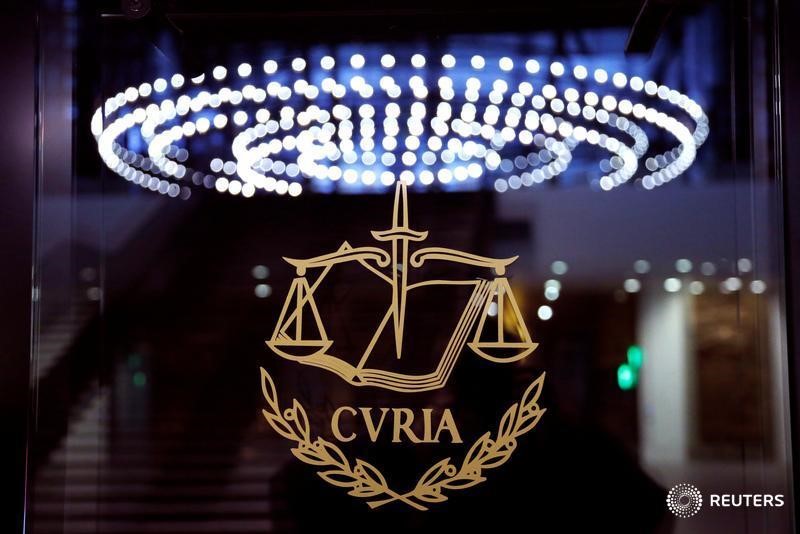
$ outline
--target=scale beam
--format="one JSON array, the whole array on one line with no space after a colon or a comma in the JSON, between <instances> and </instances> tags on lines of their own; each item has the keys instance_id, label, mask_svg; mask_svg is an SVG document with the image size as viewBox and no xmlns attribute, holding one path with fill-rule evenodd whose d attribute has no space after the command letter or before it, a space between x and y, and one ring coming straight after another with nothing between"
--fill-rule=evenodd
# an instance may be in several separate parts
<instances>
[{"instance_id":1,"label":"scale beam","mask_svg":"<svg viewBox=\"0 0 800 534\"><path fill-rule=\"evenodd\" d=\"M517 257L497 259L441 247L426 247L409 254L410 244L426 240L429 232L413 230L409 226L407 187L401 182L396 186L391 229L370 232L376 241L390 243L391 253L379 247L352 247L346 242L335 252L306 259L284 259L296 268L298 277L293 283L272 338L266 343L275 353L285 358L332 372L352 385L377 387L402 392L416 392L434 390L444 386L465 346L481 357L496 363L506 363L520 360L528 356L537 346L531 339L505 274L507 268ZM355 366L331 353L334 342L328 338L314 298L316 288L333 266L349 262L359 262L391 285L392 295L391 303ZM408 292L432 286L454 284L474 286L466 304L435 369L427 373L411 374L368 367L379 339L389 327L394 337L394 352L397 359L402 357ZM465 280L424 280L408 285L409 271L420 267L428 260L460 263L493 270L497 278ZM303 327L304 315L313 317L318 337L308 338L309 329ZM497 324L489 328L486 323L490 307L497 299ZM311 287L305 277L307 269L324 269ZM507 324L518 334L519 340L507 340L505 330ZM385 275L379 268L389 268L391 274ZM487 331L492 339L483 339Z\"/></svg>"}]
</instances>

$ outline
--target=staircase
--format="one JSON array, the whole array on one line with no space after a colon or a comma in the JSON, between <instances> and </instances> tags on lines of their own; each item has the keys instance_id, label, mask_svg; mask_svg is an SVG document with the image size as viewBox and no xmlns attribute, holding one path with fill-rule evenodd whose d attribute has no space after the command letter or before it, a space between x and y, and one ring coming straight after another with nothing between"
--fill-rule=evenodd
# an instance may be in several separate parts
<instances>
[{"instance_id":1,"label":"staircase","mask_svg":"<svg viewBox=\"0 0 800 534\"><path fill-rule=\"evenodd\" d=\"M109 432L110 391L107 387L96 389L87 405L75 416L69 432L60 447L52 453L46 466L37 473L33 488L31 532L96 533L261 533L274 531L270 480L291 456L284 443L279 443L260 421L254 421L233 458L224 453L231 448L224 431L217 433L218 440L185 447L173 432L156 433L140 428L131 420L131 428Z\"/></svg>"}]
</instances>

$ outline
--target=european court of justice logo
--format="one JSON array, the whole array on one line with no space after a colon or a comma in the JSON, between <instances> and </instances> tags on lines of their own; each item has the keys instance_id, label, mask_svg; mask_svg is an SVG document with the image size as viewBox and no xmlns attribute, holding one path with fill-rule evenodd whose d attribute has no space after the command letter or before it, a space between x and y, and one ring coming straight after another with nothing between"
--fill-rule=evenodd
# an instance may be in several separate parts
<instances>
[{"instance_id":1,"label":"european court of justice logo","mask_svg":"<svg viewBox=\"0 0 800 534\"><path fill-rule=\"evenodd\" d=\"M391 229L370 232L376 242L388 244L387 249L377 246L354 247L345 242L334 252L306 259L284 258L296 271L273 334L266 344L278 357L329 372L356 388L376 388L406 396L444 388L465 348L491 363L501 364L519 361L531 354L537 346L531 339L508 280L507 269L518 257L498 259L442 247L416 247L428 238L428 232L410 229L406 184L398 183L396 187ZM446 457L421 470L416 483L407 489L397 489L383 470L362 458L348 456L345 445L356 436L341 432L341 418L355 416L358 410L347 405L335 407L326 430L313 431L306 409L296 398L287 403L279 397L273 377L261 367L262 391L267 403L262 413L274 431L291 442L291 451L296 458L312 467L323 480L376 508L396 501L424 511L431 504L446 501L450 492L469 488L486 480L487 472L507 462L517 447L517 440L536 426L545 411L537 405L545 373L533 380L516 403L507 408L496 426L465 447L462 459ZM334 340L329 338L314 295L334 268L358 263L367 274L380 279L391 296L376 329L357 358L349 359L336 354ZM405 345L411 337L406 328L410 297L421 288L459 286L468 296L443 351L426 357L427 368L407 372L394 366L371 363L390 353L392 362L403 362ZM413 413L407 408L383 406L374 410L360 409L372 443L376 441L388 419L393 419L392 444L405 440L417 446L449 440L451 444L462 444L456 419L446 408L436 424L431 422L431 408L423 409L424 431L413 431ZM470 279L416 279L411 273L437 261L444 266L455 264L489 272L489 276ZM378 343L385 338L393 338L391 343Z\"/></svg>"}]
</instances>

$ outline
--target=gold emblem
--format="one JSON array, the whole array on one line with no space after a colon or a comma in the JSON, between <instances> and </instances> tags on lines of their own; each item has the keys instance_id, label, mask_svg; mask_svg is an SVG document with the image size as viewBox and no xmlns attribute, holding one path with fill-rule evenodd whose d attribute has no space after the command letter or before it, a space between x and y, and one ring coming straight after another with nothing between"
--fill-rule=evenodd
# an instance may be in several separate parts
<instances>
[{"instance_id":1,"label":"gold emblem","mask_svg":"<svg viewBox=\"0 0 800 534\"><path fill-rule=\"evenodd\" d=\"M506 270L518 257L495 259L448 248L426 247L410 251L411 244L426 241L429 232L410 229L406 185L401 182L396 187L391 229L370 232L376 241L389 244L390 252L376 246L353 247L345 241L335 252L306 259L283 258L297 271L272 336L266 343L271 350L285 359L330 371L355 387L369 386L406 394L436 390L445 386L465 345L478 356L494 363L516 362L528 356L535 348L506 276ZM366 499L371 508L398 501L423 511L428 504L446 501L445 491L469 488L485 480L484 472L507 462L517 445L517 439L535 426L544 412L537 404L545 373L532 382L519 400L506 410L495 432L486 432L472 444L461 463L445 458L429 467L411 490L401 493L392 489L384 474L371 464L360 458L351 461L338 445L320 436L313 436L305 409L295 398L289 408L280 409L274 379L261 367L262 391L268 405L262 414L277 433L294 443L293 454L304 463L317 467L319 476L332 485L347 489L351 496ZM316 291L333 267L355 261L384 282L391 292L391 302L355 365L332 352L333 340L329 339L315 299ZM393 358L403 358L404 334L409 294L423 286L463 285L469 291L469 297L445 348L434 368L426 372L408 373L369 366L379 338L391 333ZM422 439L411 430L414 414L407 408L380 408L373 414L372 409L342 406L333 413L331 428L334 438L341 442L353 441L355 433L345 436L339 429L340 416L363 416L371 442L376 441L387 418L394 418L393 443L405 438L414 443L439 443L441 434L449 434L451 443L462 443L450 409L445 410L434 433L430 409L423 410L425 425ZM409 273L429 262L451 262L491 271L493 277L468 280L440 279L409 282ZM488 316L496 316L497 328L486 324ZM508 340L507 329L516 335Z\"/></svg>"},{"instance_id":2,"label":"gold emblem","mask_svg":"<svg viewBox=\"0 0 800 534\"><path fill-rule=\"evenodd\" d=\"M502 259L488 258L452 249L436 247L421 248L409 256L409 243L427 240L428 233L409 229L406 185L398 182L395 194L392 228L384 231L372 231L372 237L378 241L391 243L391 254L378 247L351 247L346 241L336 252L307 259L283 258L296 268L297 275L292 284L273 334L267 345L280 356L307 365L317 366L335 373L354 386L374 386L401 392L419 392L440 388L445 385L465 344L479 356L496 363L514 362L528 356L538 345L532 341L505 275L506 269L517 257ZM471 295L436 369L426 374L415 375L370 368L367 364L378 339L390 324L393 329L396 358L402 357L407 295L419 287L456 284L474 287ZM346 262L358 262L390 286L393 300L356 366L328 353L333 341L328 339L313 294L334 265ZM450 261L491 269L497 276L492 280L430 280L408 285L408 268L419 268L428 261ZM496 339L489 341L483 339L486 318L494 302L498 315ZM516 328L520 341L510 342L505 340L505 325L511 322ZM309 313L314 322L317 339L307 337L304 322ZM311 285L306 278L310 270L321 271ZM503 317L507 305L513 315L510 319ZM390 267L391 275L384 274L380 269ZM472 341L467 342L468 335L474 330ZM510 355L501 355L510 350Z\"/></svg>"}]
</instances>

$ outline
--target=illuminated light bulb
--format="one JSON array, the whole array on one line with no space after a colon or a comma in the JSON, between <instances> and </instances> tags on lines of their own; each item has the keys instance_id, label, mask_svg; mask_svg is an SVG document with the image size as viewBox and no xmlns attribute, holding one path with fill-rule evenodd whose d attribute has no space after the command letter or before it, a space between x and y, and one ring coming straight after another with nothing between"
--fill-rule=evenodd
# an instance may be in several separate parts
<instances>
[{"instance_id":1,"label":"illuminated light bulb","mask_svg":"<svg viewBox=\"0 0 800 534\"><path fill-rule=\"evenodd\" d=\"M322 69L326 70L330 70L334 68L335 64L335 60L333 57L329 56L325 55L327 56L323 56L320 60L320 65Z\"/></svg>"},{"instance_id":2,"label":"illuminated light bulb","mask_svg":"<svg viewBox=\"0 0 800 534\"><path fill-rule=\"evenodd\" d=\"M302 58L294 58L291 63L291 68L296 72L300 72L306 69L306 61Z\"/></svg>"},{"instance_id":3,"label":"illuminated light bulb","mask_svg":"<svg viewBox=\"0 0 800 534\"><path fill-rule=\"evenodd\" d=\"M602 99L602 105L604 109L608 111L612 111L616 109L617 103L615 97L611 95L605 95Z\"/></svg>"},{"instance_id":4,"label":"illuminated light bulb","mask_svg":"<svg viewBox=\"0 0 800 534\"><path fill-rule=\"evenodd\" d=\"M390 150L388 151L394 150L397 146L397 141L395 137L391 136L388 136L383 139L382 144L385 150Z\"/></svg>"},{"instance_id":5,"label":"illuminated light bulb","mask_svg":"<svg viewBox=\"0 0 800 534\"><path fill-rule=\"evenodd\" d=\"M475 69L483 69L485 66L485 59L480 55L473 55L470 61L471 66Z\"/></svg>"},{"instance_id":6,"label":"illuminated light bulb","mask_svg":"<svg viewBox=\"0 0 800 534\"><path fill-rule=\"evenodd\" d=\"M227 124L228 120L227 116L223 114L216 114L213 120L213 124L216 128L220 129L224 128Z\"/></svg>"},{"instance_id":7,"label":"illuminated light bulb","mask_svg":"<svg viewBox=\"0 0 800 534\"><path fill-rule=\"evenodd\" d=\"M665 279L663 285L664 289L668 292L673 293L678 292L682 288L682 284L681 280L677 278L672 277Z\"/></svg>"},{"instance_id":8,"label":"illuminated light bulb","mask_svg":"<svg viewBox=\"0 0 800 534\"><path fill-rule=\"evenodd\" d=\"M539 62L534 59L530 59L525 62L525 67L528 73L535 74L539 72L540 68Z\"/></svg>"},{"instance_id":9,"label":"illuminated light bulb","mask_svg":"<svg viewBox=\"0 0 800 534\"><path fill-rule=\"evenodd\" d=\"M216 179L215 183L215 187L218 192L223 193L227 191L229 182L227 178L221 177L220 177Z\"/></svg>"},{"instance_id":10,"label":"illuminated light bulb","mask_svg":"<svg viewBox=\"0 0 800 534\"><path fill-rule=\"evenodd\" d=\"M424 56L420 54L414 54L411 58L411 63L413 67L417 68L421 68L425 66L426 61Z\"/></svg>"},{"instance_id":11,"label":"illuminated light bulb","mask_svg":"<svg viewBox=\"0 0 800 534\"><path fill-rule=\"evenodd\" d=\"M402 163L407 166L413 166L416 162L417 159L415 154L413 152L407 151L405 152L404 152L401 158Z\"/></svg>"},{"instance_id":12,"label":"illuminated light bulb","mask_svg":"<svg viewBox=\"0 0 800 534\"><path fill-rule=\"evenodd\" d=\"M724 288L731 292L739 291L742 287L742 282L740 278L736 277L729 277L723 282Z\"/></svg>"},{"instance_id":13,"label":"illuminated light bulb","mask_svg":"<svg viewBox=\"0 0 800 534\"><path fill-rule=\"evenodd\" d=\"M451 170L447 168L443 168L438 171L437 176L438 179L441 183L446 184L451 182L453 178L453 174Z\"/></svg>"},{"instance_id":14,"label":"illuminated light bulb","mask_svg":"<svg viewBox=\"0 0 800 534\"><path fill-rule=\"evenodd\" d=\"M275 192L280 195L283 195L287 193L289 189L289 184L287 181L283 180L278 180L276 183L275 188Z\"/></svg>"},{"instance_id":15,"label":"illuminated light bulb","mask_svg":"<svg viewBox=\"0 0 800 534\"><path fill-rule=\"evenodd\" d=\"M573 69L573 75L576 79L581 80L585 80L588 76L588 71L586 67L582 65L576 65Z\"/></svg>"},{"instance_id":16,"label":"illuminated light bulb","mask_svg":"<svg viewBox=\"0 0 800 534\"><path fill-rule=\"evenodd\" d=\"M351 169L346 169L343 174L344 181L350 184L355 184L358 179L358 174L355 170Z\"/></svg>"},{"instance_id":17,"label":"illuminated light bulb","mask_svg":"<svg viewBox=\"0 0 800 534\"><path fill-rule=\"evenodd\" d=\"M554 301L558 299L560 295L560 287L548 286L544 290L544 295L546 299L550 301Z\"/></svg>"},{"instance_id":18,"label":"illuminated light bulb","mask_svg":"<svg viewBox=\"0 0 800 534\"><path fill-rule=\"evenodd\" d=\"M695 281L690 282L689 287L689 292L693 295L698 295L702 294L705 290L705 285L703 282L695 280Z\"/></svg>"},{"instance_id":19,"label":"illuminated light bulb","mask_svg":"<svg viewBox=\"0 0 800 534\"><path fill-rule=\"evenodd\" d=\"M514 63L512 59L508 57L501 57L498 63L499 67L502 71L508 72L512 70L514 66Z\"/></svg>"},{"instance_id":20,"label":"illuminated light bulb","mask_svg":"<svg viewBox=\"0 0 800 534\"><path fill-rule=\"evenodd\" d=\"M223 168L223 172L228 175L232 175L236 172L237 166L235 162L231 161L228 161L224 163Z\"/></svg>"},{"instance_id":21,"label":"illuminated light bulb","mask_svg":"<svg viewBox=\"0 0 800 534\"><path fill-rule=\"evenodd\" d=\"M750 291L754 294L762 294L766 291L767 287L765 282L757 279L750 282Z\"/></svg>"},{"instance_id":22,"label":"illuminated light bulb","mask_svg":"<svg viewBox=\"0 0 800 534\"><path fill-rule=\"evenodd\" d=\"M675 268L678 272L683 273L688 273L692 271L693 265L691 261L687 259L683 258L675 261Z\"/></svg>"},{"instance_id":23,"label":"illuminated light bulb","mask_svg":"<svg viewBox=\"0 0 800 534\"><path fill-rule=\"evenodd\" d=\"M365 59L363 55L359 54L353 54L350 59L350 64L354 69L360 69L364 67L365 63Z\"/></svg>"},{"instance_id":24,"label":"illuminated light bulb","mask_svg":"<svg viewBox=\"0 0 800 534\"><path fill-rule=\"evenodd\" d=\"M629 278L624 281L623 286L624 290L629 293L636 293L640 291L641 287L641 282L637 279L633 278Z\"/></svg>"},{"instance_id":25,"label":"illuminated light bulb","mask_svg":"<svg viewBox=\"0 0 800 534\"><path fill-rule=\"evenodd\" d=\"M379 81L379 87L385 91L387 91L394 86L394 79L390 76L382 76L380 80Z\"/></svg>"},{"instance_id":26,"label":"illuminated light bulb","mask_svg":"<svg viewBox=\"0 0 800 534\"><path fill-rule=\"evenodd\" d=\"M266 74L273 74L277 72L278 66L277 62L273 60L267 60L263 65L263 69Z\"/></svg>"},{"instance_id":27,"label":"illuminated light bulb","mask_svg":"<svg viewBox=\"0 0 800 534\"><path fill-rule=\"evenodd\" d=\"M287 190L290 196L295 197L299 196L302 192L302 187L300 183L296 182L292 182L292 183L288 185Z\"/></svg>"},{"instance_id":28,"label":"illuminated light bulb","mask_svg":"<svg viewBox=\"0 0 800 534\"><path fill-rule=\"evenodd\" d=\"M389 171L385 171L381 173L380 182L385 186L389 186L395 183L395 174ZM409 172L408 170L403 172Z\"/></svg>"},{"instance_id":29,"label":"illuminated light bulb","mask_svg":"<svg viewBox=\"0 0 800 534\"><path fill-rule=\"evenodd\" d=\"M381 65L385 68L391 68L395 66L396 61L394 56L390 54L384 54L381 58L380 63L381 61Z\"/></svg>"},{"instance_id":30,"label":"illuminated light bulb","mask_svg":"<svg viewBox=\"0 0 800 534\"><path fill-rule=\"evenodd\" d=\"M227 75L227 70L225 67L221 66L216 66L212 71L212 76L217 80L224 80Z\"/></svg>"},{"instance_id":31,"label":"illuminated light bulb","mask_svg":"<svg viewBox=\"0 0 800 534\"><path fill-rule=\"evenodd\" d=\"M606 83L608 80L608 73L603 69L599 68L594 71L594 78L596 82L601 83Z\"/></svg>"},{"instance_id":32,"label":"illuminated light bulb","mask_svg":"<svg viewBox=\"0 0 800 534\"><path fill-rule=\"evenodd\" d=\"M482 167L476 163L470 163L467 167L467 172L471 178L480 178L483 173L483 167Z\"/></svg>"},{"instance_id":33,"label":"illuminated light bulb","mask_svg":"<svg viewBox=\"0 0 800 534\"><path fill-rule=\"evenodd\" d=\"M362 156L361 160L364 164L369 166L373 165L376 161L377 158L373 152L365 152Z\"/></svg>"},{"instance_id":34,"label":"illuminated light bulb","mask_svg":"<svg viewBox=\"0 0 800 534\"><path fill-rule=\"evenodd\" d=\"M242 188L242 183L238 181L234 180L229 182L228 188L228 192L233 195L237 195L241 192Z\"/></svg>"},{"instance_id":35,"label":"illuminated light bulb","mask_svg":"<svg viewBox=\"0 0 800 534\"><path fill-rule=\"evenodd\" d=\"M557 260L552 262L551 267L551 271L555 274L560 276L565 274L568 270L568 265L565 261L561 260Z\"/></svg>"},{"instance_id":36,"label":"illuminated light bulb","mask_svg":"<svg viewBox=\"0 0 800 534\"><path fill-rule=\"evenodd\" d=\"M568 88L564 91L564 97L567 101L572 102L574 102L578 100L580 96L580 94L575 88L572 87Z\"/></svg>"},{"instance_id":37,"label":"illuminated light bulb","mask_svg":"<svg viewBox=\"0 0 800 534\"><path fill-rule=\"evenodd\" d=\"M252 72L252 67L250 64L246 63L242 63L238 66L237 71L238 75L243 78L250 76Z\"/></svg>"},{"instance_id":38,"label":"illuminated light bulb","mask_svg":"<svg viewBox=\"0 0 800 534\"><path fill-rule=\"evenodd\" d=\"M369 186L374 184L376 180L376 176L374 172L370 170L366 170L361 173L361 180L364 184Z\"/></svg>"},{"instance_id":39,"label":"illuminated light bulb","mask_svg":"<svg viewBox=\"0 0 800 534\"><path fill-rule=\"evenodd\" d=\"M644 259L640 259L635 261L633 265L634 271L639 274L644 274L650 271L651 267L650 262Z\"/></svg>"},{"instance_id":40,"label":"illuminated light bulb","mask_svg":"<svg viewBox=\"0 0 800 534\"><path fill-rule=\"evenodd\" d=\"M543 321L547 321L551 319L553 315L553 311L551 307L547 305L541 305L537 310L537 315L539 319Z\"/></svg>"},{"instance_id":41,"label":"illuminated light bulb","mask_svg":"<svg viewBox=\"0 0 800 534\"><path fill-rule=\"evenodd\" d=\"M752 261L748 258L740 258L737 262L737 267L739 271L743 273L749 273L752 269Z\"/></svg>"},{"instance_id":42,"label":"illuminated light bulb","mask_svg":"<svg viewBox=\"0 0 800 534\"><path fill-rule=\"evenodd\" d=\"M361 76L353 76L350 81L350 86L353 90L358 91L363 88L366 83L365 79Z\"/></svg>"},{"instance_id":43,"label":"illuminated light bulb","mask_svg":"<svg viewBox=\"0 0 800 534\"><path fill-rule=\"evenodd\" d=\"M563 75L565 71L564 65L562 63L558 62L553 62L550 66L550 70L551 74L557 77L559 77Z\"/></svg>"},{"instance_id":44,"label":"illuminated light bulb","mask_svg":"<svg viewBox=\"0 0 800 534\"><path fill-rule=\"evenodd\" d=\"M248 116L246 112L240 110L235 112L233 116L233 121L236 125L241 126L245 124L248 120Z\"/></svg>"},{"instance_id":45,"label":"illuminated light bulb","mask_svg":"<svg viewBox=\"0 0 800 534\"><path fill-rule=\"evenodd\" d=\"M133 87L128 87L124 92L125 99L129 104L137 100L139 96L138 90ZM179 76L178 74L174 76Z\"/></svg>"},{"instance_id":46,"label":"illuminated light bulb","mask_svg":"<svg viewBox=\"0 0 800 534\"><path fill-rule=\"evenodd\" d=\"M406 138L405 145L408 150L416 150L419 148L420 144L419 138L415 136L411 135Z\"/></svg>"}]
</instances>

